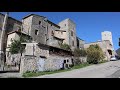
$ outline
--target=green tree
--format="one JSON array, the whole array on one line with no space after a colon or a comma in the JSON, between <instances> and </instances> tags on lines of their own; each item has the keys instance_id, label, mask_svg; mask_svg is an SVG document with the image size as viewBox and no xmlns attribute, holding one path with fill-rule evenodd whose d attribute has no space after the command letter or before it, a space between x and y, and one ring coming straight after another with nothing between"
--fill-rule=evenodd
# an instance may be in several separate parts
<instances>
[{"instance_id":1,"label":"green tree","mask_svg":"<svg viewBox=\"0 0 120 90\"><path fill-rule=\"evenodd\" d=\"M86 50L77 48L73 50L75 51L73 53L75 57L81 57L79 56L84 57L88 54L87 53Z\"/></svg>"},{"instance_id":2,"label":"green tree","mask_svg":"<svg viewBox=\"0 0 120 90\"><path fill-rule=\"evenodd\" d=\"M87 54L86 50L77 48L76 49L75 48L73 52L74 58L74 64L76 64L77 65L82 63L80 57L85 57Z\"/></svg>"},{"instance_id":3,"label":"green tree","mask_svg":"<svg viewBox=\"0 0 120 90\"><path fill-rule=\"evenodd\" d=\"M23 53L22 52L24 51L25 47L25 46L21 44L23 42L27 42L25 41L27 40L22 37L21 36L19 40L12 40L12 42L10 46L10 50L9 48L11 54Z\"/></svg>"},{"instance_id":4,"label":"green tree","mask_svg":"<svg viewBox=\"0 0 120 90\"><path fill-rule=\"evenodd\" d=\"M92 63L95 64L99 62L99 61L104 59L104 54L102 50L99 45L95 44L97 45L90 45L88 49L87 47L87 61L88 63Z\"/></svg>"},{"instance_id":5,"label":"green tree","mask_svg":"<svg viewBox=\"0 0 120 90\"><path fill-rule=\"evenodd\" d=\"M67 44L60 44L60 48L67 50L71 50L70 46Z\"/></svg>"}]
</instances>

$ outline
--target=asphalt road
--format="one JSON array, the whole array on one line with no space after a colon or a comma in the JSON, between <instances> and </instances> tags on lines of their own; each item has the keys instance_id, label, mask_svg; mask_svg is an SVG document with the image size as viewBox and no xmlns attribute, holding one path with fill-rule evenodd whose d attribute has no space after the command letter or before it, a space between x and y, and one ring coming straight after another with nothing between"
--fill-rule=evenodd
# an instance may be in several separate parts
<instances>
[{"instance_id":1,"label":"asphalt road","mask_svg":"<svg viewBox=\"0 0 120 90\"><path fill-rule=\"evenodd\" d=\"M22 78L22 75L20 73L16 72L0 72L0 78Z\"/></svg>"},{"instance_id":2,"label":"asphalt road","mask_svg":"<svg viewBox=\"0 0 120 90\"><path fill-rule=\"evenodd\" d=\"M59 73L52 74L46 75L35 77L33 78L120 78L120 60L116 61L112 61L105 63L97 65L92 65L84 68L78 69L77 69L70 71Z\"/></svg>"},{"instance_id":3,"label":"asphalt road","mask_svg":"<svg viewBox=\"0 0 120 90\"><path fill-rule=\"evenodd\" d=\"M120 70L117 71L111 75L107 77L110 78L120 78Z\"/></svg>"},{"instance_id":4,"label":"asphalt road","mask_svg":"<svg viewBox=\"0 0 120 90\"><path fill-rule=\"evenodd\" d=\"M117 61L112 61L96 65L93 65L89 66L79 69L77 69L70 71L58 73L46 75L35 77L32 78L120 78L120 60ZM13 72L9 73L11 72L7 72L5 73L0 73L0 78L22 78L21 74L16 72Z\"/></svg>"}]
</instances>

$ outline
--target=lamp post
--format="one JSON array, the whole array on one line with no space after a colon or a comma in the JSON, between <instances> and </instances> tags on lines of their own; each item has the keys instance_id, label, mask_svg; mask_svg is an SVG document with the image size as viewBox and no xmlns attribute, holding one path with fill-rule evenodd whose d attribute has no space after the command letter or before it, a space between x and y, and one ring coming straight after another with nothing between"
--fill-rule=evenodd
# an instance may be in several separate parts
<instances>
[{"instance_id":1,"label":"lamp post","mask_svg":"<svg viewBox=\"0 0 120 90\"><path fill-rule=\"evenodd\" d=\"M0 67L3 72L4 65L4 61L5 57L4 59L5 52L4 47L5 49L5 45L3 44L5 44L5 40L6 30L7 21L9 13L7 12L5 15L3 23L1 35L0 40L1 38L0 49Z\"/></svg>"}]
</instances>

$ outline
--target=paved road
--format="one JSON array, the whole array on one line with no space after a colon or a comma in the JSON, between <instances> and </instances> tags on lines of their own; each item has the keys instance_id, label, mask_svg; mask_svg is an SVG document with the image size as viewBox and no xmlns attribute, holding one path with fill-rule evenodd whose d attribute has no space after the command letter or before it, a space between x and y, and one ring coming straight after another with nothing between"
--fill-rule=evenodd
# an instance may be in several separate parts
<instances>
[{"instance_id":1,"label":"paved road","mask_svg":"<svg viewBox=\"0 0 120 90\"><path fill-rule=\"evenodd\" d=\"M92 65L84 68L72 70L72 71L63 72L59 73L46 75L35 77L33 78L120 78L120 60L116 61L112 61L105 63L97 65ZM0 73L0 79L1 77L4 78L12 78L10 77L15 78L21 78L21 74L16 72L8 73L9 72L5 73Z\"/></svg>"},{"instance_id":2,"label":"paved road","mask_svg":"<svg viewBox=\"0 0 120 90\"><path fill-rule=\"evenodd\" d=\"M97 65L94 65L79 69L77 69L70 71L59 73L46 75L35 77L33 78L120 78L120 60L116 61L112 61L105 63Z\"/></svg>"},{"instance_id":3,"label":"paved road","mask_svg":"<svg viewBox=\"0 0 120 90\"><path fill-rule=\"evenodd\" d=\"M20 73L16 72L3 72L1 73L0 71L0 78L22 78L22 75Z\"/></svg>"}]
</instances>

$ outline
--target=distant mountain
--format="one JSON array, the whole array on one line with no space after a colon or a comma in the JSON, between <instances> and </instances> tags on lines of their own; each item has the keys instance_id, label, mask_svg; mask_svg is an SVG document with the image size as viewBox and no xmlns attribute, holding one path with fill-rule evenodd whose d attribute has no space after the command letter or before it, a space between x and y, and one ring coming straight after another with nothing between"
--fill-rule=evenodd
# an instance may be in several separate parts
<instances>
[{"instance_id":1,"label":"distant mountain","mask_svg":"<svg viewBox=\"0 0 120 90\"><path fill-rule=\"evenodd\" d=\"M116 52L120 57L120 48L116 50Z\"/></svg>"}]
</instances>

